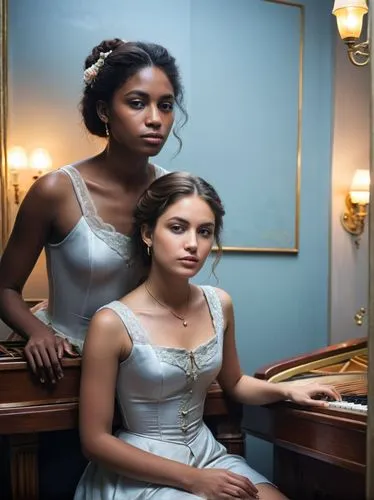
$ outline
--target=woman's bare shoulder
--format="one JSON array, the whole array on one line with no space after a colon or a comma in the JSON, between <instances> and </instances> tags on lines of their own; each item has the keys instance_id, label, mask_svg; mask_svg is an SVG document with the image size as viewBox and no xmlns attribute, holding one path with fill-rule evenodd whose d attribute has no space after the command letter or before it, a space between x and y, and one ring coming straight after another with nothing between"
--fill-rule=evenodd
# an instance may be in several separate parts
<instances>
[{"instance_id":1,"label":"woman's bare shoulder","mask_svg":"<svg viewBox=\"0 0 374 500\"><path fill-rule=\"evenodd\" d=\"M224 290L224 289L216 287L212 287L213 289L216 293L219 298L222 305L223 310L225 314L226 315L232 313L233 308L233 304L232 299L229 293Z\"/></svg>"},{"instance_id":2,"label":"woman's bare shoulder","mask_svg":"<svg viewBox=\"0 0 374 500\"><path fill-rule=\"evenodd\" d=\"M110 308L104 306L93 315L86 337L84 350L97 353L104 356L112 354L118 355L123 348L127 337L128 339L127 329L118 314Z\"/></svg>"},{"instance_id":3,"label":"woman's bare shoulder","mask_svg":"<svg viewBox=\"0 0 374 500\"><path fill-rule=\"evenodd\" d=\"M119 330L123 331L124 325L119 315L108 305L101 308L94 314L91 320L90 327L94 327L101 331L107 332L108 331L115 332Z\"/></svg>"},{"instance_id":4,"label":"woman's bare shoulder","mask_svg":"<svg viewBox=\"0 0 374 500\"><path fill-rule=\"evenodd\" d=\"M47 201L55 201L65 196L69 192L71 192L71 182L68 176L60 170L56 170L48 173L44 175L37 179L31 187L29 191L28 195L32 197L38 197L46 200Z\"/></svg>"},{"instance_id":5,"label":"woman's bare shoulder","mask_svg":"<svg viewBox=\"0 0 374 500\"><path fill-rule=\"evenodd\" d=\"M29 225L31 221L35 227L36 221L39 225L41 230L51 223L60 209L67 201L72 192L70 180L68 176L57 170L46 174L37 179L31 186L24 198L17 213L17 218L14 227L15 233L19 227L22 230Z\"/></svg>"}]
</instances>

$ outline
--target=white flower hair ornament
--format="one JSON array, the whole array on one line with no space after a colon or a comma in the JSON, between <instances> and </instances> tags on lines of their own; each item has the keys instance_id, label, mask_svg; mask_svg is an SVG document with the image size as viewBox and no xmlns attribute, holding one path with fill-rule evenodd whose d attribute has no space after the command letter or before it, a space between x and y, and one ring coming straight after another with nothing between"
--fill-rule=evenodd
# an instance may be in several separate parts
<instances>
[{"instance_id":1,"label":"white flower hair ornament","mask_svg":"<svg viewBox=\"0 0 374 500\"><path fill-rule=\"evenodd\" d=\"M111 54L112 50L111 50L104 53L102 51L100 54L98 60L84 71L84 81L86 85L92 85L99 72L104 64L106 58Z\"/></svg>"}]
</instances>

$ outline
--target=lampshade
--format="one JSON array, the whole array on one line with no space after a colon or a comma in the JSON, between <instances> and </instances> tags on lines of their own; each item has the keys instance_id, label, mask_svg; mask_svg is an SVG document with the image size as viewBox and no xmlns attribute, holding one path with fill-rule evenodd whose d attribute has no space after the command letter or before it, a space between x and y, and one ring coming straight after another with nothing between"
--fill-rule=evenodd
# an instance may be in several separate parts
<instances>
[{"instance_id":1,"label":"lampshade","mask_svg":"<svg viewBox=\"0 0 374 500\"><path fill-rule=\"evenodd\" d=\"M33 150L30 156L30 167L40 172L44 172L50 169L52 165L52 161L48 151L42 148L38 148Z\"/></svg>"},{"instance_id":2,"label":"lampshade","mask_svg":"<svg viewBox=\"0 0 374 500\"><path fill-rule=\"evenodd\" d=\"M350 194L352 203L356 203L365 204L369 203L370 195L369 188L370 190L370 173L368 169L356 169L351 185L350 190Z\"/></svg>"},{"instance_id":3,"label":"lampshade","mask_svg":"<svg viewBox=\"0 0 374 500\"><path fill-rule=\"evenodd\" d=\"M355 40L359 38L362 30L363 17L368 11L367 3L366 0L335 0L335 1L332 13L336 16L339 33L343 40Z\"/></svg>"},{"instance_id":4,"label":"lampshade","mask_svg":"<svg viewBox=\"0 0 374 500\"><path fill-rule=\"evenodd\" d=\"M26 169L28 165L28 161L26 152L24 148L20 146L14 146L8 150L7 157L7 161L8 167L10 171L17 170Z\"/></svg>"}]
</instances>

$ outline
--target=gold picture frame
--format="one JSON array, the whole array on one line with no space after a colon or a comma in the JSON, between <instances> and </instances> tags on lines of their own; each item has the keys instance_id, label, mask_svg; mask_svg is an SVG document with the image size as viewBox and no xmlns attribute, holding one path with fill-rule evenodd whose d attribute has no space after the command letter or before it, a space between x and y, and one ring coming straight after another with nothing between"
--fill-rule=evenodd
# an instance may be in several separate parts
<instances>
[{"instance_id":1,"label":"gold picture frame","mask_svg":"<svg viewBox=\"0 0 374 500\"><path fill-rule=\"evenodd\" d=\"M8 189L7 191L8 180L6 158L7 130L7 111L8 97L7 93L8 73L8 49L7 45L8 21L8 4L7 0L0 0L0 132L0 220L0 255L1 255L7 240L9 231Z\"/></svg>"},{"instance_id":2,"label":"gold picture frame","mask_svg":"<svg viewBox=\"0 0 374 500\"><path fill-rule=\"evenodd\" d=\"M370 219L369 230L369 262L369 312L368 335L368 397L369 405L367 421L367 430L366 441L367 445L366 458L366 498L370 499L374 498L374 474L372 473L374 466L374 407L371 403L374 399L374 255L373 251L374 245L374 203L371 202L369 208L369 215ZM370 174L371 178L370 193L370 200L374 200L374 139L373 135L374 123L374 73L373 54L371 54L370 69L370 150ZM369 46L373 51L374 43L374 16L372 12L368 19L369 27Z\"/></svg>"},{"instance_id":3,"label":"gold picture frame","mask_svg":"<svg viewBox=\"0 0 374 500\"><path fill-rule=\"evenodd\" d=\"M299 250L300 216L300 191L301 173L302 125L303 101L303 86L304 64L304 50L305 28L305 5L285 0L263 0L268 3L272 3L284 6L288 8L295 8L299 10L299 62L297 106L298 104L297 123L297 143L296 160L295 183L295 197L294 204L295 210L294 233L294 246L289 248L285 247L255 247L233 246L223 246L221 251L232 253L257 253L280 254L298 254ZM214 250L218 250L216 247Z\"/></svg>"}]
</instances>

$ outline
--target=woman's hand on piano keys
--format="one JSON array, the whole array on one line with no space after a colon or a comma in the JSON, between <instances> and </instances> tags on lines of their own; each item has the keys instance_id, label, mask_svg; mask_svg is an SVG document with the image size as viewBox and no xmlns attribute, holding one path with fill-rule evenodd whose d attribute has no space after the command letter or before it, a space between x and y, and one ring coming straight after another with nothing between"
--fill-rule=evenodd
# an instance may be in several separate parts
<instances>
[{"instance_id":1,"label":"woman's hand on piano keys","mask_svg":"<svg viewBox=\"0 0 374 500\"><path fill-rule=\"evenodd\" d=\"M341 401L341 396L337 390L334 387L317 383L309 383L301 385L292 384L292 383L286 382L282 383L285 393L285 399L289 400L300 405L303 405L324 407L328 406L327 400Z\"/></svg>"}]
</instances>

